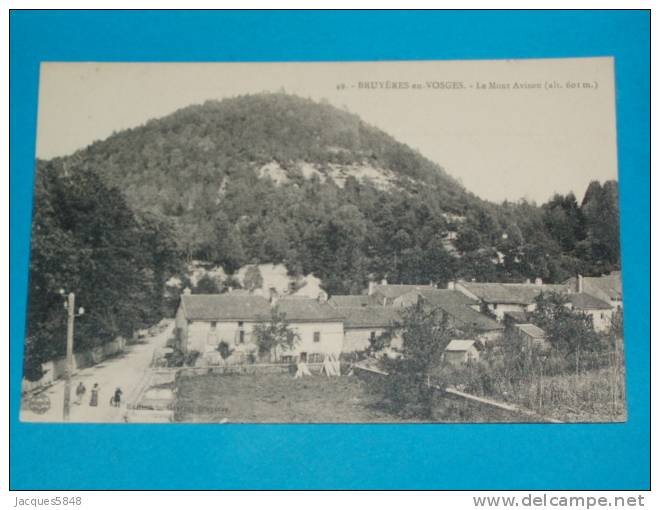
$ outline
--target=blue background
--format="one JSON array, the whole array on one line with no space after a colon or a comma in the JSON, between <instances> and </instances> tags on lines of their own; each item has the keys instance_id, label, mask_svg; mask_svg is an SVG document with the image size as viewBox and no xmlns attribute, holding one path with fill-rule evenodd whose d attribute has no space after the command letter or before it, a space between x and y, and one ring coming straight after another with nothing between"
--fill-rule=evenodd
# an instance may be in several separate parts
<instances>
[{"instance_id":1,"label":"blue background","mask_svg":"<svg viewBox=\"0 0 660 510\"><path fill-rule=\"evenodd\" d=\"M650 79L649 72L650 14L638 11L466 12L69 12L14 11L11 15L10 114L11 154L10 280L11 484L12 489L203 489L234 488L459 489L644 489L650 487ZM424 59L487 59L579 56L612 56L616 57L617 111L626 323L625 330L629 418L626 424L576 425L45 425L18 423L28 265L39 69L40 61L298 61Z\"/></svg>"}]
</instances>

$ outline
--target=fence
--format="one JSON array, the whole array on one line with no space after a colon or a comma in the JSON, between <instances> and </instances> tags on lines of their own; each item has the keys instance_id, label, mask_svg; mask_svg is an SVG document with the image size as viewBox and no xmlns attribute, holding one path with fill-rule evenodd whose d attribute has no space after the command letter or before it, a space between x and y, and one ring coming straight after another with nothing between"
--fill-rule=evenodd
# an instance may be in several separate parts
<instances>
[{"instance_id":1,"label":"fence","mask_svg":"<svg viewBox=\"0 0 660 510\"><path fill-rule=\"evenodd\" d=\"M191 377L208 374L232 375L249 374L282 373L295 373L295 366L290 363L279 362L281 363L237 363L221 365L186 367L180 368L178 372L180 377ZM306 363L311 372L321 372L324 363Z\"/></svg>"}]
</instances>

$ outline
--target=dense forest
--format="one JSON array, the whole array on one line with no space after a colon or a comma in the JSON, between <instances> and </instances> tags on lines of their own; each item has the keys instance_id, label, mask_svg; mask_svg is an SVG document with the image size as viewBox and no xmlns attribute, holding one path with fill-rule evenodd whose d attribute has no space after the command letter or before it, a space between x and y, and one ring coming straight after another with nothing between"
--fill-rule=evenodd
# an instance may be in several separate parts
<instances>
[{"instance_id":1,"label":"dense forest","mask_svg":"<svg viewBox=\"0 0 660 510\"><path fill-rule=\"evenodd\" d=\"M472 195L435 163L352 114L332 106L284 94L258 94L192 106L95 143L68 157L38 162L31 267L28 353L61 353L65 318L58 289L76 290L91 315L78 326L79 346L112 338L161 317L164 280L185 270L185 263L193 258L221 265L230 274L247 263L284 263L292 274L316 274L330 294L362 292L369 279L387 277L390 282L445 284L454 277L493 281L514 281L538 277L557 283L578 272L592 276L619 268L618 189L616 181L592 182L581 202L572 194L556 196L541 206L523 201L493 204ZM359 176L360 168L376 169L392 177L386 186ZM262 174L263 165L275 165L285 178L276 180ZM340 182L333 175L341 167L347 177ZM302 170L312 167L315 172L306 176Z\"/></svg>"}]
</instances>

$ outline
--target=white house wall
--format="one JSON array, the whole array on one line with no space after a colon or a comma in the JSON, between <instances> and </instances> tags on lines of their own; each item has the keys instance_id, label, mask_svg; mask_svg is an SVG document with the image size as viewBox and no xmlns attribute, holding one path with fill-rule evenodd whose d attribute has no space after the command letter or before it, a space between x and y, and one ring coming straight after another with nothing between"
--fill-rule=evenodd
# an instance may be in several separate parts
<instances>
[{"instance_id":1,"label":"white house wall","mask_svg":"<svg viewBox=\"0 0 660 510\"><path fill-rule=\"evenodd\" d=\"M290 327L299 334L300 340L293 350L282 352L281 355L298 355L303 352L310 354L333 354L338 357L342 350L344 339L344 333L343 322L292 322ZM320 332L320 342L314 342L314 332Z\"/></svg>"},{"instance_id":2,"label":"white house wall","mask_svg":"<svg viewBox=\"0 0 660 510\"><path fill-rule=\"evenodd\" d=\"M346 328L344 332L344 340L342 348L342 352L347 353L363 351L370 346L370 338L372 333L377 337L386 332L386 328Z\"/></svg>"},{"instance_id":3,"label":"white house wall","mask_svg":"<svg viewBox=\"0 0 660 510\"><path fill-rule=\"evenodd\" d=\"M187 326L187 341L185 345L187 351L195 350L201 353L216 351L219 343L224 342L228 344L230 348L234 348L240 344L240 333L241 329L244 331L244 344L251 343L252 330L253 330L255 323L251 322L244 322L241 328L238 321L216 321L214 328L211 321L191 321Z\"/></svg>"}]
</instances>

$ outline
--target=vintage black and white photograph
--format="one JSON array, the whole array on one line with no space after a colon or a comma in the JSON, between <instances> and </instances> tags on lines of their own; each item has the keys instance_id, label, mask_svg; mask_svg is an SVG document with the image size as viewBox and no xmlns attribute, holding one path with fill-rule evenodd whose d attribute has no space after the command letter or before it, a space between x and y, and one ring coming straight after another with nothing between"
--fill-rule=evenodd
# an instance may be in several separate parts
<instances>
[{"instance_id":1,"label":"vintage black and white photograph","mask_svg":"<svg viewBox=\"0 0 660 510\"><path fill-rule=\"evenodd\" d=\"M290 63L45 63L41 64L30 267L20 420L27 422L118 423L553 423L623 422L627 420L613 58L579 59Z\"/></svg>"}]
</instances>

